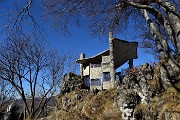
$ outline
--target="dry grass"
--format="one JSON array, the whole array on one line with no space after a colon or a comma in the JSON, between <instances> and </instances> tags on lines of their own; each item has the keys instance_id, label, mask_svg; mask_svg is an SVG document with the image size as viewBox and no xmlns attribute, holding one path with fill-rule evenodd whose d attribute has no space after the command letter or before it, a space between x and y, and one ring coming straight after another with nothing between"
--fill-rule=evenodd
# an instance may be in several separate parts
<instances>
[{"instance_id":1,"label":"dry grass","mask_svg":"<svg viewBox=\"0 0 180 120\"><path fill-rule=\"evenodd\" d=\"M96 95L91 94L85 95L79 91L74 91L70 93L65 95L67 97L71 100L69 104L70 104L68 110L69 111L62 110L60 106L60 108L57 113L53 112L52 112L51 116L51 120L56 120L54 119L63 120L71 120L69 119L78 120L117 120L121 120L121 114L119 110L115 104L114 103L114 98L116 94L116 90L114 89L110 89L112 90L108 90L100 92ZM78 101L73 100L73 95L74 97L75 93L81 94L82 98L81 100L77 102ZM62 96L59 96L59 105L62 105L62 100L61 102Z\"/></svg>"},{"instance_id":2,"label":"dry grass","mask_svg":"<svg viewBox=\"0 0 180 120\"><path fill-rule=\"evenodd\" d=\"M134 114L135 116L139 114L139 115L145 119L146 118L149 116L150 116L150 114L147 104L141 103L137 105L136 106L134 112ZM142 119L142 118L141 117L141 119Z\"/></svg>"},{"instance_id":3,"label":"dry grass","mask_svg":"<svg viewBox=\"0 0 180 120\"><path fill-rule=\"evenodd\" d=\"M165 119L172 120L170 119L177 120L178 120L180 117L180 94L175 88L171 87L169 88L168 89L168 90L161 94L153 98L152 104L151 106L154 112L154 113L158 115L158 119L162 120ZM164 118L165 116L169 118ZM176 119L177 117L178 119Z\"/></svg>"},{"instance_id":4,"label":"dry grass","mask_svg":"<svg viewBox=\"0 0 180 120\"><path fill-rule=\"evenodd\" d=\"M179 120L180 116L180 104L176 102L172 103L174 102L169 102L165 104L164 104L161 111L159 113L158 118L161 120L167 119L170 120Z\"/></svg>"},{"instance_id":5,"label":"dry grass","mask_svg":"<svg viewBox=\"0 0 180 120\"><path fill-rule=\"evenodd\" d=\"M110 89L112 90L103 91L98 93L98 95L94 96L90 99L88 97L85 101L85 104L82 110L82 113L90 119L108 120L110 119L112 120L121 119L121 114L118 109L117 106L114 105L114 101L115 93L116 93L115 89Z\"/></svg>"},{"instance_id":6,"label":"dry grass","mask_svg":"<svg viewBox=\"0 0 180 120\"><path fill-rule=\"evenodd\" d=\"M148 85L150 85L150 88L154 90L157 90L159 87L159 81L156 79L152 79L154 80L150 80L148 81Z\"/></svg>"}]
</instances>

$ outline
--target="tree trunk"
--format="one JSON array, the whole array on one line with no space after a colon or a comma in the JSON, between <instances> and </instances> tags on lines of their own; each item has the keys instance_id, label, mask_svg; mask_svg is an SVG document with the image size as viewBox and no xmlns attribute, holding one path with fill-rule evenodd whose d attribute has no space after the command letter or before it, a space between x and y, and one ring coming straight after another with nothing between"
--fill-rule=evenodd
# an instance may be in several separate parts
<instances>
[{"instance_id":1,"label":"tree trunk","mask_svg":"<svg viewBox=\"0 0 180 120\"><path fill-rule=\"evenodd\" d=\"M161 34L157 29L155 25L148 15L147 11L145 10L143 10L143 14L145 19L149 25L151 32L151 33L153 36L156 43L157 48L159 53L160 53L161 61L161 67L160 72L161 80L163 84L164 88L165 89L172 85L172 83L177 82L180 80L180 77L179 72L180 74L180 69L177 63L177 60L173 59L174 58L168 45L166 40L165 40Z\"/></svg>"},{"instance_id":2,"label":"tree trunk","mask_svg":"<svg viewBox=\"0 0 180 120\"><path fill-rule=\"evenodd\" d=\"M177 54L180 55L180 17L176 11L176 9L173 5L168 2L160 2L162 3L158 3L165 9L165 11L168 16L169 23L172 30L171 29L172 36L173 34L173 39L172 39L174 43L173 43L175 46Z\"/></svg>"}]
</instances>

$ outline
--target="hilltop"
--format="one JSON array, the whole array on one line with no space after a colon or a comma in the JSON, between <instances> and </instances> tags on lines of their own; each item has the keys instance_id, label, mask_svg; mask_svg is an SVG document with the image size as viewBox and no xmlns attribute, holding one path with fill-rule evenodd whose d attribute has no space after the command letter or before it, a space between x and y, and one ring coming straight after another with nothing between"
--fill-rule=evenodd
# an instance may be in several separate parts
<instances>
[{"instance_id":1,"label":"hilltop","mask_svg":"<svg viewBox=\"0 0 180 120\"><path fill-rule=\"evenodd\" d=\"M159 78L159 64L154 67L148 64L144 65L134 69L127 75L123 78L124 84L119 84L121 83L116 82L116 86L114 89L110 89L101 91L92 91L84 89L80 89L65 93L58 96L58 105L47 119L60 120L68 120L72 119L77 120L81 119L84 120L118 120L116 119L123 120L131 120L135 119L139 120L143 119L147 120L148 119L154 120L158 119L163 120L177 120L180 116L180 95L179 91L180 85L180 81L169 87L165 89L162 82Z\"/></svg>"}]
</instances>

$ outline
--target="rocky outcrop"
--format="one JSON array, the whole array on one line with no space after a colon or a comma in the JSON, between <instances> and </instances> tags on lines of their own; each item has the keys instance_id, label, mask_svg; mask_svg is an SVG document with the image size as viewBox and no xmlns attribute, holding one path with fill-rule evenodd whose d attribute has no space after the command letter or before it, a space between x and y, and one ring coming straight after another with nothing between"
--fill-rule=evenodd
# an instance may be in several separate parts
<instances>
[{"instance_id":1,"label":"rocky outcrop","mask_svg":"<svg viewBox=\"0 0 180 120\"><path fill-rule=\"evenodd\" d=\"M119 89L118 87L117 95L116 99L115 97L116 102L119 107L121 112L122 112L122 119L125 120L131 120L133 118L133 114L135 107L138 103L139 102L139 98L136 92L131 89L128 89L124 87L120 87Z\"/></svg>"},{"instance_id":2,"label":"rocky outcrop","mask_svg":"<svg viewBox=\"0 0 180 120\"><path fill-rule=\"evenodd\" d=\"M156 89L152 89L150 83L153 79L154 71L152 67L152 66L147 63L144 65L140 66L137 68L130 70L130 73L123 78L123 81L124 85L121 85L117 87L118 91L116 101L117 102L122 113L122 119L125 120L132 120L136 119L137 115L134 115L135 109L137 105L141 103L146 104L148 104L150 101L152 97L152 96L156 94Z\"/></svg>"},{"instance_id":3,"label":"rocky outcrop","mask_svg":"<svg viewBox=\"0 0 180 120\"><path fill-rule=\"evenodd\" d=\"M117 96L115 100L116 103L118 103L119 108L122 113L122 119L125 120L137 120L141 119L150 120L155 120L158 118L163 120L165 119L169 119L173 118L173 119L177 118L177 113L174 117L170 116L175 114L173 112L169 112L166 107L170 107L171 99L173 98L169 98L163 101L162 100L164 96L168 96L165 94L161 99L154 99L160 94L162 94L162 91L166 91L171 86L168 84L171 84L168 80L164 79L168 77L162 75L162 70L160 65L155 65L157 66L153 68L150 64L146 63L147 64L138 67L129 71L131 72L123 78L123 85L117 86ZM175 103L177 104L180 102L177 102L180 96L177 91L175 90L176 92L174 93L177 98ZM164 111L160 109L159 108L163 108L167 110L165 111L164 109ZM160 107L158 108L154 108L154 106L158 106ZM170 101L170 103L168 102L166 101ZM174 104L174 100L172 103ZM177 108L176 111L178 111ZM165 105L168 104L167 106ZM173 109L175 108L170 108Z\"/></svg>"},{"instance_id":4,"label":"rocky outcrop","mask_svg":"<svg viewBox=\"0 0 180 120\"><path fill-rule=\"evenodd\" d=\"M61 93L64 94L64 93L68 93L74 90L79 89L82 87L83 82L80 77L81 76L74 74L76 73L70 73L72 72L65 74L62 80L61 87Z\"/></svg>"},{"instance_id":5,"label":"rocky outcrop","mask_svg":"<svg viewBox=\"0 0 180 120\"><path fill-rule=\"evenodd\" d=\"M70 110L68 109L70 108L76 104L80 101L86 96L89 94L89 90L85 89L81 89L73 91L71 93L63 95L64 96L62 96L58 98L61 99L61 108L59 108L66 111Z\"/></svg>"},{"instance_id":6,"label":"rocky outcrop","mask_svg":"<svg viewBox=\"0 0 180 120\"><path fill-rule=\"evenodd\" d=\"M121 87L123 86L124 88L125 89L133 91L141 98L141 102L147 103L153 95L155 95L158 89L157 88L158 85L157 81L155 80L154 79L154 70L151 65L150 66L147 62L145 65L140 66L137 68L130 70L130 73L123 78L124 85L122 85L118 86ZM157 84L154 86L152 85L154 81L156 81L154 84Z\"/></svg>"},{"instance_id":7,"label":"rocky outcrop","mask_svg":"<svg viewBox=\"0 0 180 120\"><path fill-rule=\"evenodd\" d=\"M180 117L180 94L176 88L180 88L180 82L173 85L177 87L175 88L169 86L165 87L165 84L167 84L161 76L162 75L161 70L161 65L156 65L156 67L152 67L150 64L146 63L146 64L130 70L128 74L124 76L123 80L116 83L116 88L103 91L95 92L97 91L91 91L80 89L69 92L67 92L59 97L59 111L52 116L58 119L63 120L76 119L74 120L85 119L94 120L98 119L102 120L106 119L119 120L161 120L178 120Z\"/></svg>"}]
</instances>

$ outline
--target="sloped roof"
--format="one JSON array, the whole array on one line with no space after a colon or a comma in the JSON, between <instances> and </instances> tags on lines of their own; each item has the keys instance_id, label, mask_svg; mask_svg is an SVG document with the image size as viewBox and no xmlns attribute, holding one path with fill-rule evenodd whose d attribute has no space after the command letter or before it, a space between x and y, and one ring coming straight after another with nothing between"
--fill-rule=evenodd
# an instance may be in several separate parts
<instances>
[{"instance_id":1,"label":"sloped roof","mask_svg":"<svg viewBox=\"0 0 180 120\"><path fill-rule=\"evenodd\" d=\"M80 63L86 66L90 64L90 63L93 64L98 64L102 62L102 56L108 56L109 54L109 50L110 49L106 50L92 57L86 58L85 58L82 60L79 59L75 62Z\"/></svg>"},{"instance_id":2,"label":"sloped roof","mask_svg":"<svg viewBox=\"0 0 180 120\"><path fill-rule=\"evenodd\" d=\"M136 59L138 58L137 53L137 49L138 43L136 42L129 42L124 40L120 40L120 39L115 38L113 39L114 55L114 59L115 69L119 67L124 64L124 63L130 59ZM108 56L109 54L109 49L108 49L104 51L103 52L96 55L92 57L86 58L85 58L82 60L78 59L76 62L83 64L84 66L88 66L90 63L93 64L100 64L102 61L102 56Z\"/></svg>"}]
</instances>

